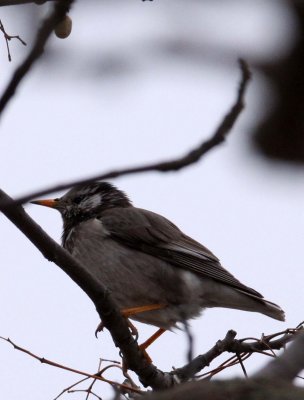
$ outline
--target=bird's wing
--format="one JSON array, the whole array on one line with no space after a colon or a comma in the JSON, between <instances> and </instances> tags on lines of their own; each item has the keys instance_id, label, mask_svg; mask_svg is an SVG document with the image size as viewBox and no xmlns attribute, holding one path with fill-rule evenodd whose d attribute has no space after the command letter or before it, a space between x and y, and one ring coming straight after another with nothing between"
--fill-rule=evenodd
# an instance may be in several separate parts
<instances>
[{"instance_id":1,"label":"bird's wing","mask_svg":"<svg viewBox=\"0 0 304 400\"><path fill-rule=\"evenodd\" d=\"M202 277L208 277L252 295L263 298L263 296L255 290L244 285L225 269L221 265L218 259L212 252L202 245L186 235L181 231L171 222L165 218L155 213L145 210L133 207L126 208L114 208L103 212L100 218L104 227L112 238L124 245L154 256L170 263L178 267L195 273Z\"/></svg>"}]
</instances>

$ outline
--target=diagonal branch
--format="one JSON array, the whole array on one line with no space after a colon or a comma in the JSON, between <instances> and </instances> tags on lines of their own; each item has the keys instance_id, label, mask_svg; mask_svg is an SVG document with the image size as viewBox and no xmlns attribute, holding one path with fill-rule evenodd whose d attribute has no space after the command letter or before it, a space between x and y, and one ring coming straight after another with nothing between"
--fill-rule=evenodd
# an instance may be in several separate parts
<instances>
[{"instance_id":1,"label":"diagonal branch","mask_svg":"<svg viewBox=\"0 0 304 400\"><path fill-rule=\"evenodd\" d=\"M111 179L116 178L120 176L137 173L142 173L152 171L166 172L171 171L177 171L183 168L191 165L197 162L208 152L215 147L223 142L239 116L244 107L244 97L251 75L248 67L245 61L240 60L241 78L235 103L226 115L210 139L201 143L199 146L180 158L178 158L168 161L150 164L145 166L141 166L130 168L114 170L109 172L100 174L84 179L79 180L79 179L56 185L29 194L21 197L15 200L17 204L23 204L35 197L39 197L54 192L61 191L76 185L89 183L93 181Z\"/></svg>"},{"instance_id":2,"label":"diagonal branch","mask_svg":"<svg viewBox=\"0 0 304 400\"><path fill-rule=\"evenodd\" d=\"M104 378L102 375L104 371L107 367L101 370L94 374L89 373L58 363L43 357L38 356L30 351L20 346L15 343L9 338L5 338L0 335L0 339L5 341L12 345L16 351L18 350L41 362L43 364L45 364L77 374L85 376L86 378L90 378L111 384L113 386L117 386L119 385L121 389L132 390L133 392L142 393L142 391L138 389L132 388L126 385L118 383L108 379ZM112 366L108 366L108 368L110 367Z\"/></svg>"},{"instance_id":3,"label":"diagonal branch","mask_svg":"<svg viewBox=\"0 0 304 400\"><path fill-rule=\"evenodd\" d=\"M56 2L53 9L52 13L45 19L41 27L37 33L34 45L26 58L23 62L15 71L13 75L0 100L0 117L9 101L14 95L17 88L22 80L29 71L34 63L42 54L44 50L44 47L55 26L63 19L69 10L74 0L62 0Z\"/></svg>"},{"instance_id":4,"label":"diagonal branch","mask_svg":"<svg viewBox=\"0 0 304 400\"><path fill-rule=\"evenodd\" d=\"M121 314L112 299L107 289L95 279L95 277L69 253L59 245L33 220L30 217L21 206L16 206L11 198L4 192L0 189L0 203L4 202L10 206L2 210L4 214L35 246L48 260L53 262L63 270L89 297L95 305L98 313L103 322L104 326L109 330L116 346L120 348L121 352L129 367L136 372L144 385L157 389L164 388L172 385L173 378L168 375L165 379L165 374L157 369L153 364L149 364L131 334L126 320Z\"/></svg>"}]
</instances>

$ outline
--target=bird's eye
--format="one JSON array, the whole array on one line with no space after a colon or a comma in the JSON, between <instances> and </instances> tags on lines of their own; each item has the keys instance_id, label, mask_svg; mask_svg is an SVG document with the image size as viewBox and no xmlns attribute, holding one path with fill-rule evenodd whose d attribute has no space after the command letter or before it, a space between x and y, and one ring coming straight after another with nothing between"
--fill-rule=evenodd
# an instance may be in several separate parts
<instances>
[{"instance_id":1,"label":"bird's eye","mask_svg":"<svg viewBox=\"0 0 304 400\"><path fill-rule=\"evenodd\" d=\"M78 204L83 200L83 196L78 196L74 198L74 203Z\"/></svg>"},{"instance_id":2,"label":"bird's eye","mask_svg":"<svg viewBox=\"0 0 304 400\"><path fill-rule=\"evenodd\" d=\"M54 201L59 201L60 199L59 198L55 198Z\"/></svg>"}]
</instances>

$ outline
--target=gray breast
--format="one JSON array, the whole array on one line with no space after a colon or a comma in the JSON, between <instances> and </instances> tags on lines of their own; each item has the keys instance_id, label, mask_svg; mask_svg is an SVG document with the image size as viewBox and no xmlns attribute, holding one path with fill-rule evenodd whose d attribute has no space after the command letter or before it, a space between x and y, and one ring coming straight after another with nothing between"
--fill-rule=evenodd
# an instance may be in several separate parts
<instances>
[{"instance_id":1,"label":"gray breast","mask_svg":"<svg viewBox=\"0 0 304 400\"><path fill-rule=\"evenodd\" d=\"M100 282L110 290L115 301L120 309L153 304L167 304L167 307L162 310L153 311L137 314L133 319L168 329L173 326L179 321L199 315L201 308L199 304L199 296L201 280L193 273L183 271L160 259L123 245L112 238L99 219L94 219L84 222L73 228L66 239L65 246L71 254L81 262L96 278Z\"/></svg>"}]
</instances>

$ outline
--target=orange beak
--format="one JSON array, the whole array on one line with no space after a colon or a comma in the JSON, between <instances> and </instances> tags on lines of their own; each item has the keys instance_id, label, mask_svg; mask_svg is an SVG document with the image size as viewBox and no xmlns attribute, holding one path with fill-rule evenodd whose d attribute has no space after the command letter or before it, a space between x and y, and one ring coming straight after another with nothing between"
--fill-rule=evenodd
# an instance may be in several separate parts
<instances>
[{"instance_id":1,"label":"orange beak","mask_svg":"<svg viewBox=\"0 0 304 400\"><path fill-rule=\"evenodd\" d=\"M56 208L57 201L52 199L47 199L45 200L35 200L30 202L30 203L44 206L54 208Z\"/></svg>"}]
</instances>

